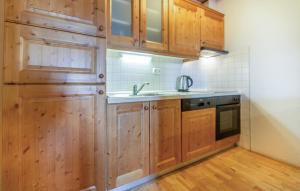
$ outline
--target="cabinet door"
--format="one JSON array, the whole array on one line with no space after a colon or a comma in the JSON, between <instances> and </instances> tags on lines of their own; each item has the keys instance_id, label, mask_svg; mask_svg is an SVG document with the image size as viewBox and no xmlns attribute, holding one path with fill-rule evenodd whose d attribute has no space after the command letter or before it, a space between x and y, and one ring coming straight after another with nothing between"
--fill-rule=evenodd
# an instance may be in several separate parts
<instances>
[{"instance_id":1,"label":"cabinet door","mask_svg":"<svg viewBox=\"0 0 300 191\"><path fill-rule=\"evenodd\" d=\"M88 83L105 82L105 55L105 39L65 32L58 31L47 29L9 23L5 23L5 52L4 75L4 79L5 83Z\"/></svg>"},{"instance_id":2,"label":"cabinet door","mask_svg":"<svg viewBox=\"0 0 300 191\"><path fill-rule=\"evenodd\" d=\"M104 88L94 86L34 85L24 86L4 86L3 95L3 190L12 191L55 190L68 190L75 191L95 187L95 133L104 128L104 123L105 117L102 115L104 108L103 104L105 100L104 95L99 95L96 90ZM97 147L97 152L102 152L102 157L104 157L102 148ZM98 162L98 169L103 169L103 165ZM97 162L104 159L96 158ZM99 182L98 189L102 190ZM103 179L103 172L101 177L98 172L99 177Z\"/></svg>"},{"instance_id":3,"label":"cabinet door","mask_svg":"<svg viewBox=\"0 0 300 191\"><path fill-rule=\"evenodd\" d=\"M120 47L124 48L129 47L139 47L139 4L140 0L108 0L108 28L107 26L108 33L108 43L110 47Z\"/></svg>"},{"instance_id":4,"label":"cabinet door","mask_svg":"<svg viewBox=\"0 0 300 191\"><path fill-rule=\"evenodd\" d=\"M201 45L202 47L206 47L218 49L224 49L224 15L210 11L206 10L202 10L201 17Z\"/></svg>"},{"instance_id":5,"label":"cabinet door","mask_svg":"<svg viewBox=\"0 0 300 191\"><path fill-rule=\"evenodd\" d=\"M168 49L168 0L143 0L145 1L141 1L141 8L140 13L141 11L140 27L141 25L140 34L140 43L142 48L151 49L159 51L167 51Z\"/></svg>"},{"instance_id":6,"label":"cabinet door","mask_svg":"<svg viewBox=\"0 0 300 191\"><path fill-rule=\"evenodd\" d=\"M109 181L109 189L115 188L149 175L149 102L144 103L121 104L113 105L108 105L108 129L109 146L108 151L109 155L108 160L109 165L108 169Z\"/></svg>"},{"instance_id":7,"label":"cabinet door","mask_svg":"<svg viewBox=\"0 0 300 191\"><path fill-rule=\"evenodd\" d=\"M74 1L70 0L22 0L24 1L16 0L5 0L5 12L6 20L10 21L39 26L58 29L67 31L100 36L105 38L105 0L78 0Z\"/></svg>"},{"instance_id":8,"label":"cabinet door","mask_svg":"<svg viewBox=\"0 0 300 191\"><path fill-rule=\"evenodd\" d=\"M215 118L216 112L214 108L212 109L208 109L186 112L182 112L182 157L183 161L187 161L198 157L214 149L215 141Z\"/></svg>"},{"instance_id":9,"label":"cabinet door","mask_svg":"<svg viewBox=\"0 0 300 191\"><path fill-rule=\"evenodd\" d=\"M150 139L150 155L151 173L157 173L163 170L173 166L181 162L181 117L180 100L165 100L161 101L151 102Z\"/></svg>"},{"instance_id":10,"label":"cabinet door","mask_svg":"<svg viewBox=\"0 0 300 191\"><path fill-rule=\"evenodd\" d=\"M199 8L185 0L170 0L170 10L169 31L170 29L169 36L170 41L169 46L170 52L181 55L185 55L193 57L198 57L200 52L200 16L201 12Z\"/></svg>"}]
</instances>

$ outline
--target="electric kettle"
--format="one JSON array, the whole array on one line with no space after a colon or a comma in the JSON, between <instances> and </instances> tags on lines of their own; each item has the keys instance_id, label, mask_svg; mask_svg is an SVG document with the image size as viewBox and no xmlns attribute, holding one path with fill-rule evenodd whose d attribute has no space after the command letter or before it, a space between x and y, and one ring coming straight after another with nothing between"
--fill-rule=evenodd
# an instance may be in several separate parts
<instances>
[{"instance_id":1,"label":"electric kettle","mask_svg":"<svg viewBox=\"0 0 300 191\"><path fill-rule=\"evenodd\" d=\"M186 75L181 75L183 76L180 76L177 78L176 89L181 92L188 92L190 87L193 85L193 81L191 77Z\"/></svg>"}]
</instances>

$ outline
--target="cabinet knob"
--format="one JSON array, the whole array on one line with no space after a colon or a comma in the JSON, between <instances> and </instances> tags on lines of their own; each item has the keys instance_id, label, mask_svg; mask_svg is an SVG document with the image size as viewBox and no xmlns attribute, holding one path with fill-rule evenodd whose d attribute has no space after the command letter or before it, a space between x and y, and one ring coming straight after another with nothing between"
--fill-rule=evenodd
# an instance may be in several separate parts
<instances>
[{"instance_id":1,"label":"cabinet knob","mask_svg":"<svg viewBox=\"0 0 300 191\"><path fill-rule=\"evenodd\" d=\"M104 78L104 74L99 74L99 78L102 79Z\"/></svg>"},{"instance_id":2,"label":"cabinet knob","mask_svg":"<svg viewBox=\"0 0 300 191\"><path fill-rule=\"evenodd\" d=\"M154 110L158 109L157 108L157 107L153 105L152 108Z\"/></svg>"},{"instance_id":3,"label":"cabinet knob","mask_svg":"<svg viewBox=\"0 0 300 191\"><path fill-rule=\"evenodd\" d=\"M99 26L99 31L104 31L104 26L102 25Z\"/></svg>"},{"instance_id":4,"label":"cabinet knob","mask_svg":"<svg viewBox=\"0 0 300 191\"><path fill-rule=\"evenodd\" d=\"M148 111L146 110L149 110L149 108L150 107L146 106L145 105L144 110Z\"/></svg>"},{"instance_id":5,"label":"cabinet knob","mask_svg":"<svg viewBox=\"0 0 300 191\"><path fill-rule=\"evenodd\" d=\"M104 91L102 90L98 90L98 94L101 95L105 94L104 93Z\"/></svg>"}]
</instances>

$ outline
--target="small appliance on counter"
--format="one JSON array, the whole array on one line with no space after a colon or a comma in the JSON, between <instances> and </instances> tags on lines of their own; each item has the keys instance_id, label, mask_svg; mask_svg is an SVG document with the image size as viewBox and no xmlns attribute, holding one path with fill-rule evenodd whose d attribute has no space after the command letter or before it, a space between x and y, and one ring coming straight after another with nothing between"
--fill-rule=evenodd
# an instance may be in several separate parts
<instances>
[{"instance_id":1,"label":"small appliance on counter","mask_svg":"<svg viewBox=\"0 0 300 191\"><path fill-rule=\"evenodd\" d=\"M186 75L181 75L183 76L179 76L177 79L176 88L179 92L188 92L190 87L193 85L193 81L191 77Z\"/></svg>"}]
</instances>

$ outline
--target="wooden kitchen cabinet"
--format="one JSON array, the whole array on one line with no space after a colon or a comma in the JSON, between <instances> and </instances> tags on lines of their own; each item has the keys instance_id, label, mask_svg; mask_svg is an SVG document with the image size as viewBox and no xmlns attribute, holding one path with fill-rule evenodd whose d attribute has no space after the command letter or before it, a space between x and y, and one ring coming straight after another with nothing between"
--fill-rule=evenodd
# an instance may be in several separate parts
<instances>
[{"instance_id":1,"label":"wooden kitchen cabinet","mask_svg":"<svg viewBox=\"0 0 300 191\"><path fill-rule=\"evenodd\" d=\"M140 14L141 12L140 19L140 47L142 48L155 50L160 51L168 51L168 33L169 35L168 27L169 19L168 14L169 16L168 7L168 0L142 0L140 7L141 7Z\"/></svg>"},{"instance_id":2,"label":"wooden kitchen cabinet","mask_svg":"<svg viewBox=\"0 0 300 191\"><path fill-rule=\"evenodd\" d=\"M188 161L197 158L206 153L214 150L215 142L215 130L216 112L215 108L210 108L212 109L207 109L191 111L182 113L182 161Z\"/></svg>"},{"instance_id":3,"label":"wooden kitchen cabinet","mask_svg":"<svg viewBox=\"0 0 300 191\"><path fill-rule=\"evenodd\" d=\"M140 103L120 104L108 105L108 137L109 141L108 152L108 174L109 178L108 183L108 188L111 189L134 181L149 175L149 110L150 112L149 102L144 102Z\"/></svg>"},{"instance_id":4,"label":"wooden kitchen cabinet","mask_svg":"<svg viewBox=\"0 0 300 191\"><path fill-rule=\"evenodd\" d=\"M180 163L181 161L181 100L163 100L161 101L157 101L151 102L150 127L150 169L151 173L157 173L168 168Z\"/></svg>"},{"instance_id":5,"label":"wooden kitchen cabinet","mask_svg":"<svg viewBox=\"0 0 300 191\"><path fill-rule=\"evenodd\" d=\"M208 10L202 10L201 15L201 47L206 47L210 48L223 50L224 48L224 15L220 13L214 11Z\"/></svg>"},{"instance_id":6,"label":"wooden kitchen cabinet","mask_svg":"<svg viewBox=\"0 0 300 191\"><path fill-rule=\"evenodd\" d=\"M185 56L198 57L200 53L200 21L201 9L197 6L193 4L186 0L169 0L169 10L170 8L169 15L170 19L169 20L169 51L172 53Z\"/></svg>"},{"instance_id":7,"label":"wooden kitchen cabinet","mask_svg":"<svg viewBox=\"0 0 300 191\"><path fill-rule=\"evenodd\" d=\"M3 170L3 185L2 190L24 191L41 190L69 190L74 191L97 187L99 191L104 190L104 179L105 105L104 87L98 86L32 85L21 85L17 86L7 85L3 87Z\"/></svg>"},{"instance_id":8,"label":"wooden kitchen cabinet","mask_svg":"<svg viewBox=\"0 0 300 191\"><path fill-rule=\"evenodd\" d=\"M10 23L5 23L5 37L4 74L4 82L7 83L63 83L101 83L105 82L105 71L106 43L105 39L72 33L53 30Z\"/></svg>"},{"instance_id":9,"label":"wooden kitchen cabinet","mask_svg":"<svg viewBox=\"0 0 300 191\"><path fill-rule=\"evenodd\" d=\"M139 47L139 12L140 0L107 0L107 10L108 14L107 23L107 39L109 46L114 46L126 48L130 48Z\"/></svg>"},{"instance_id":10,"label":"wooden kitchen cabinet","mask_svg":"<svg viewBox=\"0 0 300 191\"><path fill-rule=\"evenodd\" d=\"M139 49L157 51L168 51L168 0L145 0L141 1L137 0L112 0L108 2L108 43L109 47L115 48L122 48Z\"/></svg>"},{"instance_id":11,"label":"wooden kitchen cabinet","mask_svg":"<svg viewBox=\"0 0 300 191\"><path fill-rule=\"evenodd\" d=\"M78 0L74 1L66 0L26 0L22 1L18 0L5 0L5 19L8 21L32 25L49 28L56 29L85 34L97 36L105 37L106 33L105 22L105 0Z\"/></svg>"}]
</instances>

